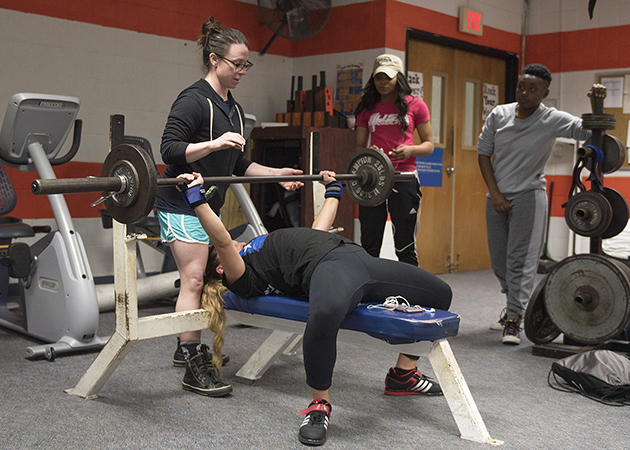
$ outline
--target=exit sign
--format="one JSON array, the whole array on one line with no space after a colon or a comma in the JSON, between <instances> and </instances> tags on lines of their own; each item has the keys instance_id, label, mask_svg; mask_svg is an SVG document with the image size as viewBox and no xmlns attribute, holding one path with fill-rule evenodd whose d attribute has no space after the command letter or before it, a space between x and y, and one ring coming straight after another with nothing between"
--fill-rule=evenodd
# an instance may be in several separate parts
<instances>
[{"instance_id":1,"label":"exit sign","mask_svg":"<svg viewBox=\"0 0 630 450\"><path fill-rule=\"evenodd\" d=\"M459 10L459 31L479 36L483 35L483 13L479 11L473 10L469 8L462 6Z\"/></svg>"}]
</instances>

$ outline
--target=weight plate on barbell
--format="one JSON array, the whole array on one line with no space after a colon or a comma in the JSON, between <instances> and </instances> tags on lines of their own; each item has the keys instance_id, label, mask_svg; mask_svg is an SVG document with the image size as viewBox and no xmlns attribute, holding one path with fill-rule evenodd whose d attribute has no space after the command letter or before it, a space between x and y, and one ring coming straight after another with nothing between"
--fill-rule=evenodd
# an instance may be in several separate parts
<instances>
[{"instance_id":1,"label":"weight plate on barbell","mask_svg":"<svg viewBox=\"0 0 630 450\"><path fill-rule=\"evenodd\" d=\"M614 130L616 125L616 120L615 115L611 114L598 114L586 113L581 115L582 121L582 128L585 129L610 130Z\"/></svg>"},{"instance_id":2,"label":"weight plate on barbell","mask_svg":"<svg viewBox=\"0 0 630 450\"><path fill-rule=\"evenodd\" d=\"M629 270L621 264L608 257L595 254L580 254L563 259L548 276L544 290L545 306L551 320L569 338L584 344L598 344L615 337L627 326L630 319L630 283Z\"/></svg>"},{"instance_id":3,"label":"weight plate on barbell","mask_svg":"<svg viewBox=\"0 0 630 450\"><path fill-rule=\"evenodd\" d=\"M620 193L613 189L609 188L604 188L603 194L610 204L612 215L611 222L607 229L602 234L602 239L607 239L616 236L624 230L628 222L630 212L628 204L624 197Z\"/></svg>"},{"instance_id":4,"label":"weight plate on barbell","mask_svg":"<svg viewBox=\"0 0 630 450\"><path fill-rule=\"evenodd\" d=\"M607 174L617 171L624 163L626 156L626 150L622 142L617 137L605 134L602 137L602 144L603 160L600 166L602 173ZM587 168L592 167L592 157L587 157L585 163ZM586 140L584 145L592 145L592 137Z\"/></svg>"},{"instance_id":5,"label":"weight plate on barbell","mask_svg":"<svg viewBox=\"0 0 630 450\"><path fill-rule=\"evenodd\" d=\"M157 191L157 171L153 162L145 151L135 145L121 144L113 149L108 155L103 165L101 175L103 177L123 177L126 181L122 192L116 193L103 202L109 214L120 223L131 224L139 222L145 218L153 208ZM103 192L104 197L111 193Z\"/></svg>"},{"instance_id":6,"label":"weight plate on barbell","mask_svg":"<svg viewBox=\"0 0 630 450\"><path fill-rule=\"evenodd\" d=\"M536 344L541 345L550 343L562 333L550 318L545 306L545 286L548 276L546 274L534 290L528 303L524 318L524 330L527 337L530 341Z\"/></svg>"},{"instance_id":7,"label":"weight plate on barbell","mask_svg":"<svg viewBox=\"0 0 630 450\"><path fill-rule=\"evenodd\" d=\"M351 198L358 204L362 206L376 206L386 201L392 191L395 181L395 173L391 161L387 155L380 151L374 149L364 148L356 151L350 158L347 167L346 173L351 174L358 174L363 175L358 179L353 179L348 181L346 190Z\"/></svg>"},{"instance_id":8,"label":"weight plate on barbell","mask_svg":"<svg viewBox=\"0 0 630 450\"><path fill-rule=\"evenodd\" d=\"M577 234L582 236L591 237L599 236L607 230L612 220L612 213L611 206L607 199L602 194L590 191L586 191L575 194L570 198L565 207L565 219L569 228Z\"/></svg>"}]
</instances>

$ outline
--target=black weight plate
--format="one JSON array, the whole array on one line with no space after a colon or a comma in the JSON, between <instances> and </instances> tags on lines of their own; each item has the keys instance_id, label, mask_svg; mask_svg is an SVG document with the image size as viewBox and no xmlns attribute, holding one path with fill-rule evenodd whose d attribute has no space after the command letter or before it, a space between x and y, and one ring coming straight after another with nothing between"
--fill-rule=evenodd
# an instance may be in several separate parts
<instances>
[{"instance_id":1,"label":"black weight plate","mask_svg":"<svg viewBox=\"0 0 630 450\"><path fill-rule=\"evenodd\" d=\"M351 198L358 204L362 206L376 206L386 201L392 191L395 181L395 173L391 162L388 156L381 151L368 148L358 150L351 156L347 165L346 173L351 174L361 174L363 179L353 179L348 181L346 190Z\"/></svg>"},{"instance_id":2,"label":"black weight plate","mask_svg":"<svg viewBox=\"0 0 630 450\"><path fill-rule=\"evenodd\" d=\"M615 115L611 114L593 114L587 113L582 115L582 127L585 129L610 130L614 130L616 125L616 120Z\"/></svg>"},{"instance_id":3,"label":"black weight plate","mask_svg":"<svg viewBox=\"0 0 630 450\"><path fill-rule=\"evenodd\" d=\"M577 193L570 198L565 207L565 219L569 228L577 234L582 236L591 237L600 236L609 226L612 220L612 210L609 202L602 194L590 191L586 191Z\"/></svg>"},{"instance_id":4,"label":"black weight plate","mask_svg":"<svg viewBox=\"0 0 630 450\"><path fill-rule=\"evenodd\" d=\"M602 237L604 239L612 238L622 232L627 225L630 214L628 204L624 197L618 192L610 188L604 188L603 194L610 204L612 213L612 219L610 224L607 229L603 232Z\"/></svg>"},{"instance_id":5,"label":"black weight plate","mask_svg":"<svg viewBox=\"0 0 630 450\"><path fill-rule=\"evenodd\" d=\"M145 151L135 145L121 144L113 149L108 155L103 165L101 177L109 177L121 175L127 179L127 185L125 190L106 199L104 204L109 214L117 221L124 224L131 224L139 222L145 218L153 208L157 192L157 171L153 162ZM106 196L110 193L102 193Z\"/></svg>"},{"instance_id":6,"label":"black weight plate","mask_svg":"<svg viewBox=\"0 0 630 450\"><path fill-rule=\"evenodd\" d=\"M527 337L530 341L536 344L541 345L550 343L562 333L553 322L549 316L546 309L544 300L545 296L545 286L548 275L545 275L534 290L528 303L524 318L524 330Z\"/></svg>"},{"instance_id":7,"label":"black weight plate","mask_svg":"<svg viewBox=\"0 0 630 450\"><path fill-rule=\"evenodd\" d=\"M549 274L545 286L545 306L552 321L566 336L578 342L586 344L599 344L615 337L627 326L630 319L630 282L629 271L611 258L595 254L579 254L565 259Z\"/></svg>"},{"instance_id":8,"label":"black weight plate","mask_svg":"<svg viewBox=\"0 0 630 450\"><path fill-rule=\"evenodd\" d=\"M601 148L604 157L601 163L601 171L605 174L614 172L622 166L626 157L626 149L622 142L614 136L604 134L602 137L602 148ZM592 158L588 157L585 162L587 168L592 167ZM592 137L586 140L584 145L592 145Z\"/></svg>"}]
</instances>

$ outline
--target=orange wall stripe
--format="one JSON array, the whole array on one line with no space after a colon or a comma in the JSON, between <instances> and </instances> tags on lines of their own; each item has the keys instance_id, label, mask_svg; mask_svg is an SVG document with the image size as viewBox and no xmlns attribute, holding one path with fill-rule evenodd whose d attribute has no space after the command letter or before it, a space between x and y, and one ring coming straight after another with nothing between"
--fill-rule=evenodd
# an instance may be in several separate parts
<instances>
[{"instance_id":1,"label":"orange wall stripe","mask_svg":"<svg viewBox=\"0 0 630 450\"><path fill-rule=\"evenodd\" d=\"M598 70L611 69L630 66L630 25L555 33L532 35L527 37L525 55L526 63L540 63L546 65L552 73L592 70Z\"/></svg>"},{"instance_id":2,"label":"orange wall stripe","mask_svg":"<svg viewBox=\"0 0 630 450\"><path fill-rule=\"evenodd\" d=\"M321 33L306 41L294 42L292 57L303 57L321 54L355 51L377 48L388 48L405 51L406 27L429 32L473 43L516 53L520 53L521 41L520 35L499 30L489 27L484 27L484 36L473 36L458 31L458 18L393 0L378 0L373 2L348 5L333 8L327 25Z\"/></svg>"},{"instance_id":3,"label":"orange wall stripe","mask_svg":"<svg viewBox=\"0 0 630 450\"><path fill-rule=\"evenodd\" d=\"M553 198L551 200L551 217L564 217L564 210L561 206L567 202L572 183L572 175L546 175L547 183L547 192L549 195L550 186L551 182L554 182ZM626 200L630 199L630 182L628 177L605 177L604 186L618 191ZM590 188L590 183L583 177L583 181L588 190Z\"/></svg>"},{"instance_id":4,"label":"orange wall stripe","mask_svg":"<svg viewBox=\"0 0 630 450\"><path fill-rule=\"evenodd\" d=\"M231 27L241 30L248 38L251 51L261 51L273 35L272 31L263 23L256 5L230 0L189 0L185 2L177 2L170 0L83 0L79 2L72 1L28 0L0 0L0 8L7 9L156 35L195 41L200 33L202 23L211 14L226 27ZM484 36L478 37L458 32L458 18L394 0L377 0L372 2L360 3L332 8L328 22L322 32L310 39L303 41L290 41L278 36L269 49L267 53L292 57L301 57L388 47L401 51L405 49L405 29L409 27L516 53L520 53L520 35L506 32L489 27L484 27Z\"/></svg>"}]
</instances>

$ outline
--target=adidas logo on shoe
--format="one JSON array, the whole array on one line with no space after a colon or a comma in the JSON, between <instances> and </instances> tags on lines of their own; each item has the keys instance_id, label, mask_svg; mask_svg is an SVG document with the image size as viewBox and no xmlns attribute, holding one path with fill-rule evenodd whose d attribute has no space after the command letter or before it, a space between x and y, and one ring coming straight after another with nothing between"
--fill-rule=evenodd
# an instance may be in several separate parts
<instances>
[{"instance_id":1,"label":"adidas logo on shoe","mask_svg":"<svg viewBox=\"0 0 630 450\"><path fill-rule=\"evenodd\" d=\"M300 414L305 415L299 430L299 439L301 443L308 445L316 446L323 445L326 440L326 434L329 422L332 406L329 402L323 399L316 399L311 402L307 408L300 411Z\"/></svg>"},{"instance_id":2,"label":"adidas logo on shoe","mask_svg":"<svg viewBox=\"0 0 630 450\"><path fill-rule=\"evenodd\" d=\"M405 372L400 369L396 369L391 367L386 377L386 381L385 394L394 396L411 395L417 395L432 396L443 395L442 391L438 383L426 376L422 374L415 368Z\"/></svg>"}]
</instances>

